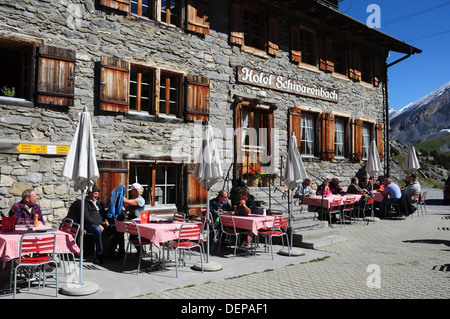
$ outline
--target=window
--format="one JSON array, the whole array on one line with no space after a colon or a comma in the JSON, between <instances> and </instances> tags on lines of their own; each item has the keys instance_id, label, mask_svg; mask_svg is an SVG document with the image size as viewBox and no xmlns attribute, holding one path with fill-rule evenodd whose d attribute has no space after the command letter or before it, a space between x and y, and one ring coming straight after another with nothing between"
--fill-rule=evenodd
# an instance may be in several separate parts
<instances>
[{"instance_id":1,"label":"window","mask_svg":"<svg viewBox=\"0 0 450 319\"><path fill-rule=\"evenodd\" d=\"M153 206L160 205L173 204L177 204L177 192L178 170L178 166L174 165L170 166L138 164L131 164L129 174L129 186L134 183L140 183L144 188L143 196L146 201L146 204Z\"/></svg>"},{"instance_id":2,"label":"window","mask_svg":"<svg viewBox=\"0 0 450 319\"><path fill-rule=\"evenodd\" d=\"M371 85L373 81L372 78L373 78L372 65L371 56L368 54L362 52L360 53L361 69L361 80L367 83L371 83Z\"/></svg>"},{"instance_id":3,"label":"window","mask_svg":"<svg viewBox=\"0 0 450 319\"><path fill-rule=\"evenodd\" d=\"M40 105L61 106L72 106L74 101L74 93L76 52L72 50L42 45L39 46L26 40L12 40L0 38L0 61L2 61L2 72L0 72L0 95L35 102Z\"/></svg>"},{"instance_id":4,"label":"window","mask_svg":"<svg viewBox=\"0 0 450 319\"><path fill-rule=\"evenodd\" d=\"M347 57L346 48L343 44L336 42L333 43L334 63L334 71L338 73L346 75L347 73Z\"/></svg>"},{"instance_id":5,"label":"window","mask_svg":"<svg viewBox=\"0 0 450 319\"><path fill-rule=\"evenodd\" d=\"M0 61L2 61L2 72L0 72L0 95L31 100L32 96L31 88L33 69L33 56L34 48L32 45L25 42L20 42L5 40L0 40Z\"/></svg>"},{"instance_id":6,"label":"window","mask_svg":"<svg viewBox=\"0 0 450 319\"><path fill-rule=\"evenodd\" d=\"M291 60L295 62L299 62L306 63L312 65L316 65L316 60L314 50L314 33L306 28L295 26L291 26Z\"/></svg>"},{"instance_id":7,"label":"window","mask_svg":"<svg viewBox=\"0 0 450 319\"><path fill-rule=\"evenodd\" d=\"M129 109L134 110L139 112L144 111L148 112L150 114L154 113L154 93L154 70L136 67L131 67L130 78L130 102Z\"/></svg>"},{"instance_id":8,"label":"window","mask_svg":"<svg viewBox=\"0 0 450 319\"><path fill-rule=\"evenodd\" d=\"M335 156L338 157L344 157L345 153L345 123L344 119L340 118L335 118Z\"/></svg>"},{"instance_id":9,"label":"window","mask_svg":"<svg viewBox=\"0 0 450 319\"><path fill-rule=\"evenodd\" d=\"M161 21L166 23L169 24L180 26L179 16L180 16L179 10L180 10L179 0L161 0Z\"/></svg>"},{"instance_id":10,"label":"window","mask_svg":"<svg viewBox=\"0 0 450 319\"><path fill-rule=\"evenodd\" d=\"M245 1L231 0L231 13L230 42L245 47L249 47L257 50L251 50L249 49L246 51L257 55L265 56L265 53L276 56L278 53L278 19L268 11L263 8L260 4L249 1Z\"/></svg>"},{"instance_id":11,"label":"window","mask_svg":"<svg viewBox=\"0 0 450 319\"><path fill-rule=\"evenodd\" d=\"M274 106L269 104L259 105L252 100L241 98L235 109L236 147L236 177L241 179L245 178L251 167L264 169L266 171L271 170L274 163L272 159L273 127L274 127Z\"/></svg>"},{"instance_id":12,"label":"window","mask_svg":"<svg viewBox=\"0 0 450 319\"><path fill-rule=\"evenodd\" d=\"M209 25L207 12L208 4L208 0L128 0L100 0L101 5L107 7L124 12L158 21L179 27L186 25L187 30L200 34L209 34Z\"/></svg>"},{"instance_id":13,"label":"window","mask_svg":"<svg viewBox=\"0 0 450 319\"><path fill-rule=\"evenodd\" d=\"M100 107L101 111L126 113L130 111L134 111L158 116L163 115L180 118L183 116L183 106L187 122L196 120L209 121L209 110L210 80L204 77L175 73L164 70L150 68L137 65L131 65L129 62L108 57L102 56L100 63ZM186 79L186 89L183 90L184 79Z\"/></svg>"},{"instance_id":14,"label":"window","mask_svg":"<svg viewBox=\"0 0 450 319\"><path fill-rule=\"evenodd\" d=\"M302 113L301 118L301 154L305 155L309 155L313 156L314 154L314 116L311 114L306 113Z\"/></svg>"},{"instance_id":15,"label":"window","mask_svg":"<svg viewBox=\"0 0 450 319\"><path fill-rule=\"evenodd\" d=\"M362 137L362 149L363 155L362 153L363 159L367 159L369 154L370 140L371 142L370 134L371 128L370 124L366 123L363 124Z\"/></svg>"},{"instance_id":16,"label":"window","mask_svg":"<svg viewBox=\"0 0 450 319\"><path fill-rule=\"evenodd\" d=\"M171 115L176 116L180 116L180 103L181 81L178 75L162 72L161 71L160 80L160 85L159 108L159 114Z\"/></svg>"},{"instance_id":17,"label":"window","mask_svg":"<svg viewBox=\"0 0 450 319\"><path fill-rule=\"evenodd\" d=\"M154 186L155 190L154 194L154 205L171 204L176 204L176 188L177 174L176 167L172 166L157 166L155 170L155 178L156 182Z\"/></svg>"},{"instance_id":18,"label":"window","mask_svg":"<svg viewBox=\"0 0 450 319\"><path fill-rule=\"evenodd\" d=\"M262 16L258 13L244 8L243 14L244 36L244 42L246 45L260 49L264 49L264 44L262 32Z\"/></svg>"},{"instance_id":19,"label":"window","mask_svg":"<svg viewBox=\"0 0 450 319\"><path fill-rule=\"evenodd\" d=\"M130 11L135 14L152 19L154 17L154 13L152 9L154 8L154 4L155 0L131 0L131 6Z\"/></svg>"}]
</instances>

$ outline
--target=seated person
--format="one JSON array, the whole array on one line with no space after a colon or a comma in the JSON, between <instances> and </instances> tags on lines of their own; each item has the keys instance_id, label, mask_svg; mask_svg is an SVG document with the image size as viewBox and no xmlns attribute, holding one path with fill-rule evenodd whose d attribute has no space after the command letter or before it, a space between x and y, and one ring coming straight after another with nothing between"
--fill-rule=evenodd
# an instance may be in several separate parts
<instances>
[{"instance_id":1,"label":"seated person","mask_svg":"<svg viewBox=\"0 0 450 319\"><path fill-rule=\"evenodd\" d=\"M316 195L322 195L327 196L332 194L330 189L329 186L329 181L328 179L324 179L324 182L319 186L317 190Z\"/></svg>"},{"instance_id":2,"label":"seated person","mask_svg":"<svg viewBox=\"0 0 450 319\"><path fill-rule=\"evenodd\" d=\"M312 184L312 179L310 178L306 178L298 187L294 196L295 198L299 198L302 199L306 196L307 197L314 195L314 191L312 189L310 185Z\"/></svg>"},{"instance_id":3,"label":"seated person","mask_svg":"<svg viewBox=\"0 0 450 319\"><path fill-rule=\"evenodd\" d=\"M254 213L256 209L256 205L253 199L250 198L249 194L248 189L244 188L239 191L240 201L238 206L237 209L236 215L245 216L249 214Z\"/></svg>"},{"instance_id":4,"label":"seated person","mask_svg":"<svg viewBox=\"0 0 450 319\"><path fill-rule=\"evenodd\" d=\"M372 180L368 177L366 176L362 178L358 185L360 187L363 189L368 189L366 190L371 191L372 184Z\"/></svg>"},{"instance_id":5,"label":"seated person","mask_svg":"<svg viewBox=\"0 0 450 319\"><path fill-rule=\"evenodd\" d=\"M142 196L144 189L139 183L133 183L129 190L130 192L131 199L126 198L123 198L123 205L125 210L128 211L128 219L130 220L136 218L140 218L140 212L144 210L145 208L145 200Z\"/></svg>"},{"instance_id":6,"label":"seated person","mask_svg":"<svg viewBox=\"0 0 450 319\"><path fill-rule=\"evenodd\" d=\"M361 188L359 185L359 179L356 177L352 177L351 179L351 183L347 189L347 194L364 194L368 192L367 189Z\"/></svg>"},{"instance_id":7,"label":"seated person","mask_svg":"<svg viewBox=\"0 0 450 319\"><path fill-rule=\"evenodd\" d=\"M220 190L216 198L210 200L209 204L211 213L214 221L214 225L216 228L219 224L219 218L218 214L222 213L224 211L233 211L233 207L229 198L228 200L228 195L226 190Z\"/></svg>"},{"instance_id":8,"label":"seated person","mask_svg":"<svg viewBox=\"0 0 450 319\"><path fill-rule=\"evenodd\" d=\"M382 188L386 186L386 178L383 176L379 176L376 182L374 183L373 188L375 190L381 189Z\"/></svg>"},{"instance_id":9,"label":"seated person","mask_svg":"<svg viewBox=\"0 0 450 319\"><path fill-rule=\"evenodd\" d=\"M414 212L414 208L412 205L412 198L416 195L421 193L421 188L417 178L417 175L413 174L412 174L408 177L407 175L407 178L409 183L408 185L403 192L401 197L400 204L400 211L403 215L408 216Z\"/></svg>"},{"instance_id":10,"label":"seated person","mask_svg":"<svg viewBox=\"0 0 450 319\"><path fill-rule=\"evenodd\" d=\"M338 177L334 177L331 182L329 186L331 193L334 194L342 195L345 194L344 190L340 187L339 183L340 181Z\"/></svg>"},{"instance_id":11,"label":"seated person","mask_svg":"<svg viewBox=\"0 0 450 319\"><path fill-rule=\"evenodd\" d=\"M17 225L21 225L26 224L33 225L36 213L38 216L38 220L43 224L45 224L42 213L40 207L37 203L38 198L36 192L32 189L26 189L22 194L22 200L19 202L14 204L10 210L8 216L15 216L16 222Z\"/></svg>"},{"instance_id":12,"label":"seated person","mask_svg":"<svg viewBox=\"0 0 450 319\"><path fill-rule=\"evenodd\" d=\"M89 191L85 199L84 220L84 229L89 233L93 234L96 248L96 254L94 263L101 264L104 256L104 249L102 236L105 230L110 225L106 218L106 213L103 204L99 198L99 190L95 184L90 192ZM78 223L80 222L81 206L81 201L78 200L71 205L68 216L67 217L72 219Z\"/></svg>"},{"instance_id":13,"label":"seated person","mask_svg":"<svg viewBox=\"0 0 450 319\"><path fill-rule=\"evenodd\" d=\"M381 215L385 215L386 213L386 204L390 204L391 203L395 204L399 204L399 200L401 197L401 191L399 187L396 183L394 183L392 178L390 177L386 179L386 186L384 191L381 191L384 197L379 206L379 211Z\"/></svg>"}]
</instances>

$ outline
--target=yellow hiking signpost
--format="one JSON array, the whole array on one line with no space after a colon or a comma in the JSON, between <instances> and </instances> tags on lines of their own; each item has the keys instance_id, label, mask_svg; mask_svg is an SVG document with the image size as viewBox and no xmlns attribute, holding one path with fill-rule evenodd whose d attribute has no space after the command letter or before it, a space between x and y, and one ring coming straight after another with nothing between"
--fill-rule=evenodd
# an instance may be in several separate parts
<instances>
[{"instance_id":1,"label":"yellow hiking signpost","mask_svg":"<svg viewBox=\"0 0 450 319\"><path fill-rule=\"evenodd\" d=\"M55 145L51 145L29 144L19 144L16 149L20 152L18 153L39 154L60 155L67 155L69 150L70 146Z\"/></svg>"}]
</instances>

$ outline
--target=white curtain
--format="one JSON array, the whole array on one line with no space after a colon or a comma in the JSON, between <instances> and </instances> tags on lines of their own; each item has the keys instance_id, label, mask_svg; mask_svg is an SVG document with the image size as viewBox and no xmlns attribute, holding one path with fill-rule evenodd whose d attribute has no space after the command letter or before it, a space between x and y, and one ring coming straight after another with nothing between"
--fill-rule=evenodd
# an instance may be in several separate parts
<instances>
[{"instance_id":1,"label":"white curtain","mask_svg":"<svg viewBox=\"0 0 450 319\"><path fill-rule=\"evenodd\" d=\"M341 156L344 154L344 148L343 150L344 144L344 124L342 120L336 120L335 123L335 145L336 151L335 149L336 155Z\"/></svg>"},{"instance_id":2,"label":"white curtain","mask_svg":"<svg viewBox=\"0 0 450 319\"><path fill-rule=\"evenodd\" d=\"M363 128L363 158L368 158L370 142L370 131L368 126L364 125Z\"/></svg>"},{"instance_id":3,"label":"white curtain","mask_svg":"<svg viewBox=\"0 0 450 319\"><path fill-rule=\"evenodd\" d=\"M247 134L248 136L249 118L249 112L247 111L243 111L242 114L242 145L245 145L245 141Z\"/></svg>"},{"instance_id":4,"label":"white curtain","mask_svg":"<svg viewBox=\"0 0 450 319\"><path fill-rule=\"evenodd\" d=\"M304 143L305 147L302 151L303 154L313 154L313 136L314 138L313 131L313 116L305 114L301 119L302 123L301 122L302 131L301 138Z\"/></svg>"}]
</instances>

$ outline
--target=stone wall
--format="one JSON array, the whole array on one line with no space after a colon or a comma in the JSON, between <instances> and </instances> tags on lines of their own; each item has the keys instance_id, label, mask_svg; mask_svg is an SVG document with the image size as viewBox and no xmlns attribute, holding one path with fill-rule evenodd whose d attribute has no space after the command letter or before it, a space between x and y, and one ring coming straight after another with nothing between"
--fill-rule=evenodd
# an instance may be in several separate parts
<instances>
[{"instance_id":1,"label":"stone wall","mask_svg":"<svg viewBox=\"0 0 450 319\"><path fill-rule=\"evenodd\" d=\"M97 159L122 160L125 154L171 154L175 145L188 145L193 141L194 125L183 121L158 118L150 115L134 114L99 114L96 102L99 89L95 87L96 67L102 55L129 61L146 66L156 67L171 71L204 76L211 79L210 123L221 132L233 127L233 95L256 98L278 105L275 114L275 124L278 134L278 148L280 156L286 155L288 112L289 107L300 106L318 108L326 112L338 111L350 114L355 118L364 117L383 122L383 88L355 82L323 72L314 72L300 68L289 60L289 25L285 14L280 12L280 51L277 57L265 59L245 52L228 42L229 2L225 0L215 1L210 13L211 29L210 35L204 36L188 33L182 29L141 18L132 18L113 10L97 6L93 0L79 1L74 0L10 1L1 0L0 5L1 37L17 37L40 41L48 45L76 50L75 87L74 107L64 108L31 106L26 103L15 105L0 100L0 142L37 142L69 145L78 122L78 114L86 106L93 115ZM57 223L66 213L70 203L80 196L73 191L71 182L60 176L65 156L48 156L2 153L0 157L1 172L0 191L0 212L6 214L14 202L19 200L22 189L30 187L36 188L46 219ZM339 104L237 83L236 66L246 66L260 70L268 70L272 73L339 90L340 94ZM335 162L313 160L304 162L307 170L319 178L337 176L341 177L344 186L363 167L363 163ZM222 156L229 159L233 151L233 136L224 135L218 144L224 145ZM183 155L194 157L193 147L181 150ZM231 163L227 162L223 165L225 171Z\"/></svg>"}]
</instances>

